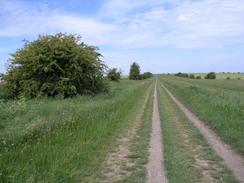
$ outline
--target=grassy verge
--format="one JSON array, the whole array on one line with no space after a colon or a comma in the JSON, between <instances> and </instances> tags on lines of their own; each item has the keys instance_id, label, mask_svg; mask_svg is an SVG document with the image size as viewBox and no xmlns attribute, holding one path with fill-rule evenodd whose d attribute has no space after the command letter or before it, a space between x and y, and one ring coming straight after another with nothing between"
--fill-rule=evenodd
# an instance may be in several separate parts
<instances>
[{"instance_id":1,"label":"grassy verge","mask_svg":"<svg viewBox=\"0 0 244 183\"><path fill-rule=\"evenodd\" d=\"M228 169L222 165L222 161L217 157L213 151L206 142L200 133L191 123L180 110L176 105L163 90L159 86L158 91L159 107L160 117L162 125L162 130L164 142L164 161L166 169L166 173L170 183L184 183L207 182L225 182L232 183L237 182Z\"/></svg>"},{"instance_id":2,"label":"grassy verge","mask_svg":"<svg viewBox=\"0 0 244 183\"><path fill-rule=\"evenodd\" d=\"M162 80L166 87L183 103L193 112L201 119L221 137L223 141L232 146L239 154L244 155L244 127L243 123L244 119L244 93L240 91L229 89L228 90L218 87L219 84L214 87L211 87L206 84L202 84L202 82L181 80L170 77L161 77Z\"/></svg>"},{"instance_id":3,"label":"grassy verge","mask_svg":"<svg viewBox=\"0 0 244 183\"><path fill-rule=\"evenodd\" d=\"M151 125L152 119L153 99L153 88L151 88L149 99L148 99L144 113L141 120L142 120L141 124L138 130L136 138L133 141L131 147L132 154L129 158L134 162L134 166L132 167L126 167L131 173L130 175L120 182L127 183L142 183L146 182L146 169L145 165L147 164L149 155L148 150L149 143L150 139Z\"/></svg>"},{"instance_id":4,"label":"grassy verge","mask_svg":"<svg viewBox=\"0 0 244 183\"><path fill-rule=\"evenodd\" d=\"M6 108L0 108L2 131L1 129L0 158L0 182L43 182L47 183L64 182L83 182L88 177L95 176L108 151L115 146L114 138L129 126L130 119L134 117L136 109L136 105L141 101L151 81L151 80L139 82L129 81L113 84L111 93L93 97L79 97L67 100L44 100L18 101L0 104ZM12 113L11 117L5 113Z\"/></svg>"}]
</instances>

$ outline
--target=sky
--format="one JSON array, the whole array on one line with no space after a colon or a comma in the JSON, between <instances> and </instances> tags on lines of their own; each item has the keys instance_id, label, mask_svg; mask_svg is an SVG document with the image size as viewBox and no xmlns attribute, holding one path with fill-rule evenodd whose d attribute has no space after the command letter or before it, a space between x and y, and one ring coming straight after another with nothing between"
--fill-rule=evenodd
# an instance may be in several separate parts
<instances>
[{"instance_id":1,"label":"sky","mask_svg":"<svg viewBox=\"0 0 244 183\"><path fill-rule=\"evenodd\" d=\"M244 72L244 0L0 0L0 72L6 72L7 61L15 51L23 46L23 39L31 41L38 39L38 35L46 35L61 32L81 35L84 42L90 45L98 46L103 56L102 60L111 68L116 67L122 69L124 74L128 74L129 68L132 62L137 62L141 67L142 72L164 73L187 72L197 73L200 72Z\"/></svg>"}]
</instances>

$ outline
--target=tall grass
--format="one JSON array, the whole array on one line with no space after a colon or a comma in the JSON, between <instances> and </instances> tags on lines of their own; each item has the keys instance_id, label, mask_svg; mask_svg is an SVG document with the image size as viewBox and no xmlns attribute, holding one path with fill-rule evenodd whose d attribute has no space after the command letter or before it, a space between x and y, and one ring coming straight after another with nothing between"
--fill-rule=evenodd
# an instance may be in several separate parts
<instances>
[{"instance_id":1,"label":"tall grass","mask_svg":"<svg viewBox=\"0 0 244 183\"><path fill-rule=\"evenodd\" d=\"M190 122L179 108L172 100L163 89L159 85L158 90L158 101L159 109L163 139L164 149L164 162L165 164L167 177L170 183L184 183L207 182L222 182L235 183L237 182L231 172L223 165L221 160L216 155L207 143L196 127ZM196 159L200 159L208 165L206 166L199 166ZM210 175L212 178L208 179Z\"/></svg>"},{"instance_id":2,"label":"tall grass","mask_svg":"<svg viewBox=\"0 0 244 183\"><path fill-rule=\"evenodd\" d=\"M235 83L229 83L227 84L222 81L218 82L215 81L215 86L210 80L209 84L198 81L190 82L186 79L179 79L175 77L163 76L162 75L161 80L166 86L171 91L175 94L178 99L182 102L193 112L206 122L208 126L214 130L226 143L231 145L239 154L244 155L244 93L242 89L243 85L243 81L239 86ZM227 89L225 88L229 85Z\"/></svg>"},{"instance_id":3,"label":"tall grass","mask_svg":"<svg viewBox=\"0 0 244 183\"><path fill-rule=\"evenodd\" d=\"M101 163L104 159L108 151L116 145L114 138L128 126L136 111L144 97L146 89L149 87L151 80L146 81L123 81L113 84L110 93L101 95L95 97L83 96L65 100L57 99L52 100L48 99L24 100L12 101L1 103L0 114L1 127L0 136L0 182L43 182L47 183L64 182L84 182L89 177L99 177L98 171L101 167Z\"/></svg>"}]
</instances>

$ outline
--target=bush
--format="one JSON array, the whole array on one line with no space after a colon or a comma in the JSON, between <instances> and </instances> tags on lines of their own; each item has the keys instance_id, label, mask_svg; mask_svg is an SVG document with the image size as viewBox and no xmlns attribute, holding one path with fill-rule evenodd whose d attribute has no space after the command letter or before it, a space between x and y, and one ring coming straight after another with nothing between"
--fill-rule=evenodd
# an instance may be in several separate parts
<instances>
[{"instance_id":1,"label":"bush","mask_svg":"<svg viewBox=\"0 0 244 183\"><path fill-rule=\"evenodd\" d=\"M111 69L108 71L108 73L107 78L111 80L112 81L118 81L120 79L121 75L121 71L119 71L115 68Z\"/></svg>"},{"instance_id":2,"label":"bush","mask_svg":"<svg viewBox=\"0 0 244 183\"><path fill-rule=\"evenodd\" d=\"M140 78L143 79L151 78L153 75L151 72L146 72L142 74L141 74Z\"/></svg>"},{"instance_id":3,"label":"bush","mask_svg":"<svg viewBox=\"0 0 244 183\"><path fill-rule=\"evenodd\" d=\"M180 73L175 74L175 76L188 78L189 77L188 74L179 72Z\"/></svg>"},{"instance_id":4,"label":"bush","mask_svg":"<svg viewBox=\"0 0 244 183\"><path fill-rule=\"evenodd\" d=\"M189 77L191 79L195 79L195 78L194 74L190 74Z\"/></svg>"},{"instance_id":5,"label":"bush","mask_svg":"<svg viewBox=\"0 0 244 183\"><path fill-rule=\"evenodd\" d=\"M131 66L130 68L129 79L134 80L140 80L140 66L136 63L134 62Z\"/></svg>"},{"instance_id":6,"label":"bush","mask_svg":"<svg viewBox=\"0 0 244 183\"><path fill-rule=\"evenodd\" d=\"M4 87L7 89L9 98L15 98L21 95L32 98L38 96L59 96L68 97L80 94L92 94L108 90L104 78L104 70L106 67L104 63L100 60L101 55L98 51L97 47L90 46L80 41L82 37L78 36L59 33L54 35L40 36L38 40L31 42L25 41L24 47L18 50L11 57L7 73L3 77Z\"/></svg>"},{"instance_id":7,"label":"bush","mask_svg":"<svg viewBox=\"0 0 244 183\"><path fill-rule=\"evenodd\" d=\"M197 76L196 79L201 79L201 76Z\"/></svg>"},{"instance_id":8,"label":"bush","mask_svg":"<svg viewBox=\"0 0 244 183\"><path fill-rule=\"evenodd\" d=\"M216 79L216 74L213 72L208 73L205 77L205 79Z\"/></svg>"},{"instance_id":9,"label":"bush","mask_svg":"<svg viewBox=\"0 0 244 183\"><path fill-rule=\"evenodd\" d=\"M225 78L228 80L230 80L230 77Z\"/></svg>"}]
</instances>

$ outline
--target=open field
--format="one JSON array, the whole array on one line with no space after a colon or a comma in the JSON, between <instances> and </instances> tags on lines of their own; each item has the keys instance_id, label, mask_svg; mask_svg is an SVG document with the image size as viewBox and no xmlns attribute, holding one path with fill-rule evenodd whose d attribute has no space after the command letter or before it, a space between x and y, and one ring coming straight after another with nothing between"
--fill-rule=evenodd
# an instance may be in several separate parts
<instances>
[{"instance_id":1,"label":"open field","mask_svg":"<svg viewBox=\"0 0 244 183\"><path fill-rule=\"evenodd\" d=\"M111 82L111 89L108 93L100 94L96 96L80 96L68 99L50 99L44 98L27 100L23 98L17 100L2 101L0 109L0 182L46 182L72 182L122 182L126 183L143 182L151 182L147 172L161 171L169 183L193 183L197 182L220 183L237 183L238 181L229 165L225 163L208 142L207 138L201 134L199 130L186 116L170 97L163 87L164 86L171 92L188 108L202 120L226 143L230 145L240 156L244 158L244 128L243 124L244 94L243 80L196 80L164 75L159 75L150 79L140 81L122 80L118 82ZM160 134L155 125L158 119L161 124L161 130ZM158 155L162 156L162 167L157 164L161 162L154 159ZM161 180L155 174L152 180ZM157 92L157 97L155 97L154 85ZM155 116L158 109L159 117ZM154 139L159 139L156 143Z\"/></svg>"},{"instance_id":2,"label":"open field","mask_svg":"<svg viewBox=\"0 0 244 183\"><path fill-rule=\"evenodd\" d=\"M244 127L243 123L244 117L243 113L244 105L244 85L243 81L236 80L231 82L227 80L224 81L220 80L196 80L177 78L179 77L162 76L161 79L164 83L167 88L175 94L177 98L181 101L193 112L198 115L200 119L204 120L226 143L231 145L238 153L244 155Z\"/></svg>"},{"instance_id":3,"label":"open field","mask_svg":"<svg viewBox=\"0 0 244 183\"><path fill-rule=\"evenodd\" d=\"M228 76L230 79L242 79L243 81L244 77L244 73L216 73L216 79L227 79ZM206 73L192 73L196 76L201 76L201 78L204 78L206 75Z\"/></svg>"}]
</instances>

